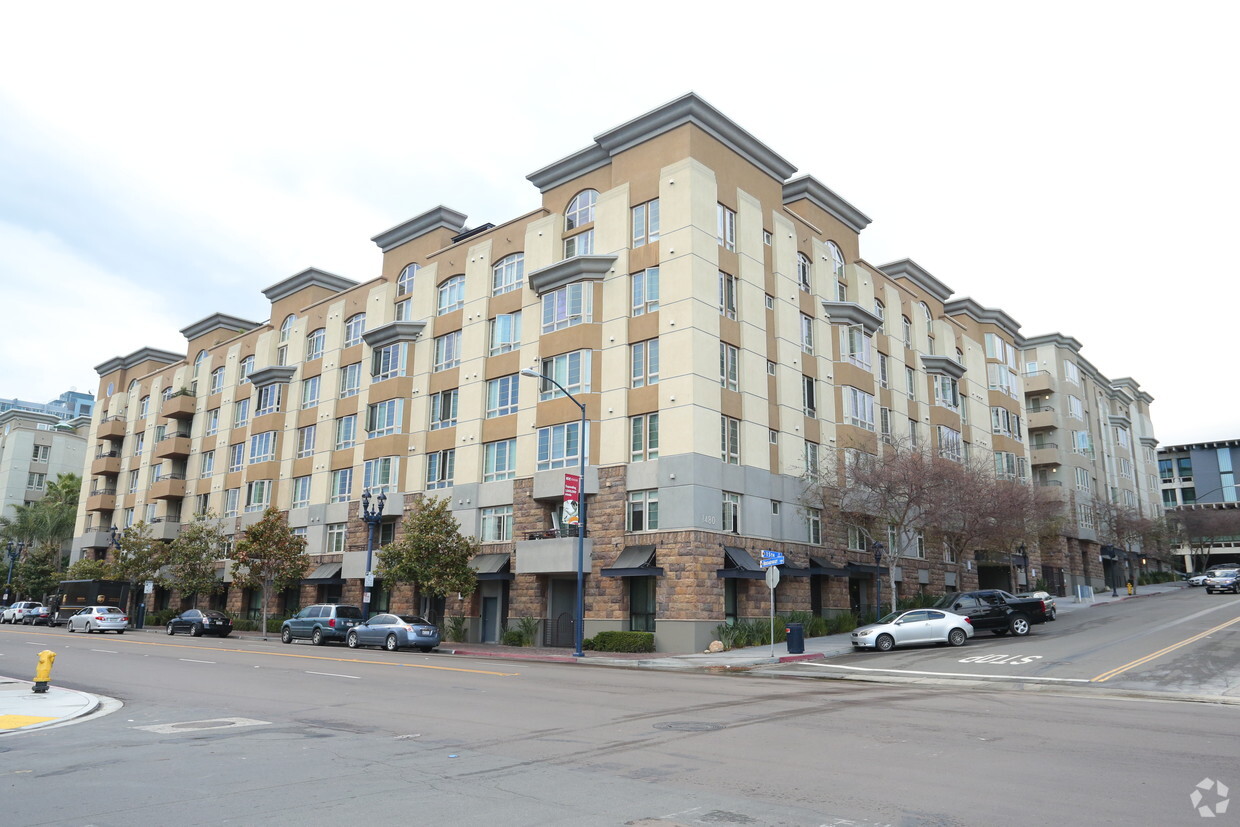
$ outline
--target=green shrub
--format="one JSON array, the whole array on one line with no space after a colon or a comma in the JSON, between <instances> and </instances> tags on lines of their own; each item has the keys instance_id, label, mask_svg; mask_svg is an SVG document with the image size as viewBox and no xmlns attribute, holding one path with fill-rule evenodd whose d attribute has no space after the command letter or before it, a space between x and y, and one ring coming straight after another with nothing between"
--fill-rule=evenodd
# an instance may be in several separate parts
<instances>
[{"instance_id":1,"label":"green shrub","mask_svg":"<svg viewBox=\"0 0 1240 827\"><path fill-rule=\"evenodd\" d=\"M829 634L838 634L852 632L859 624L857 616L850 612L845 612L830 618L828 622Z\"/></svg>"},{"instance_id":2,"label":"green shrub","mask_svg":"<svg viewBox=\"0 0 1240 827\"><path fill-rule=\"evenodd\" d=\"M805 637L820 637L829 634L829 627L828 620L821 616L812 616L809 621L805 626Z\"/></svg>"},{"instance_id":3,"label":"green shrub","mask_svg":"<svg viewBox=\"0 0 1240 827\"><path fill-rule=\"evenodd\" d=\"M466 633L467 629L466 618L463 616L449 616L444 618L444 628L447 639L453 642L464 642L466 638Z\"/></svg>"},{"instance_id":4,"label":"green shrub","mask_svg":"<svg viewBox=\"0 0 1240 827\"><path fill-rule=\"evenodd\" d=\"M589 648L594 651L609 652L636 652L641 653L654 651L654 634L649 632L631 631L604 631L598 633L591 639Z\"/></svg>"},{"instance_id":5,"label":"green shrub","mask_svg":"<svg viewBox=\"0 0 1240 827\"><path fill-rule=\"evenodd\" d=\"M726 651L736 647L736 642L738 638L738 632L734 625L724 623L718 625L715 629L715 635Z\"/></svg>"},{"instance_id":6,"label":"green shrub","mask_svg":"<svg viewBox=\"0 0 1240 827\"><path fill-rule=\"evenodd\" d=\"M165 626L173 617L180 613L173 608L150 611L146 616L146 626L159 627Z\"/></svg>"},{"instance_id":7,"label":"green shrub","mask_svg":"<svg viewBox=\"0 0 1240 827\"><path fill-rule=\"evenodd\" d=\"M519 629L505 629L501 637L501 642L503 645L520 647L525 645L525 636Z\"/></svg>"},{"instance_id":8,"label":"green shrub","mask_svg":"<svg viewBox=\"0 0 1240 827\"><path fill-rule=\"evenodd\" d=\"M540 619L529 617L522 617L517 619L517 628L521 635L524 642L520 645L527 646L535 646L539 638Z\"/></svg>"}]
</instances>

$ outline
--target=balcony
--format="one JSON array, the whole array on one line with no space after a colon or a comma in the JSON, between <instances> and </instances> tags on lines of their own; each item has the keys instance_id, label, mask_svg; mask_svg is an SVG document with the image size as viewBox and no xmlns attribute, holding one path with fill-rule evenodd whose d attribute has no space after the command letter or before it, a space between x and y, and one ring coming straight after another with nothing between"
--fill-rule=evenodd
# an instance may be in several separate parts
<instances>
[{"instance_id":1,"label":"balcony","mask_svg":"<svg viewBox=\"0 0 1240 827\"><path fill-rule=\"evenodd\" d=\"M113 487L103 487L92 489L86 500L86 511L91 512L109 512L114 510L116 501L116 489Z\"/></svg>"},{"instance_id":2,"label":"balcony","mask_svg":"<svg viewBox=\"0 0 1240 827\"><path fill-rule=\"evenodd\" d=\"M87 526L83 534L78 540L76 544L78 548L105 549L111 546L111 536L110 531L106 530L97 529L91 526Z\"/></svg>"},{"instance_id":3,"label":"balcony","mask_svg":"<svg viewBox=\"0 0 1240 827\"><path fill-rule=\"evenodd\" d=\"M196 403L195 396L187 392L178 392L164 401L161 410L162 415L166 418L176 420L184 420L191 419L195 413Z\"/></svg>"},{"instance_id":4,"label":"balcony","mask_svg":"<svg viewBox=\"0 0 1240 827\"><path fill-rule=\"evenodd\" d=\"M1032 466L1045 465L1057 465L1062 464L1061 456L1057 444L1053 443L1043 443L1043 444L1031 446L1030 453L1030 462Z\"/></svg>"},{"instance_id":5,"label":"balcony","mask_svg":"<svg viewBox=\"0 0 1240 827\"><path fill-rule=\"evenodd\" d=\"M90 474L96 476L119 476L121 460L118 451L101 451L96 453L91 465Z\"/></svg>"},{"instance_id":6,"label":"balcony","mask_svg":"<svg viewBox=\"0 0 1240 827\"><path fill-rule=\"evenodd\" d=\"M149 498L157 500L179 499L185 497L186 484L184 475L176 474L168 474L152 482L148 494Z\"/></svg>"},{"instance_id":7,"label":"balcony","mask_svg":"<svg viewBox=\"0 0 1240 827\"><path fill-rule=\"evenodd\" d=\"M176 433L167 435L155 445L154 455L155 459L176 459L188 457L191 451L191 439L189 434Z\"/></svg>"},{"instance_id":8,"label":"balcony","mask_svg":"<svg viewBox=\"0 0 1240 827\"><path fill-rule=\"evenodd\" d=\"M181 528L181 524L178 518L156 518L150 525L151 535L153 539L158 540L170 541L174 539L179 535Z\"/></svg>"},{"instance_id":9,"label":"balcony","mask_svg":"<svg viewBox=\"0 0 1240 827\"><path fill-rule=\"evenodd\" d=\"M564 574L575 573L577 569L577 552L579 540L576 536L562 535L554 530L547 532L535 532L526 536L540 535L539 539L531 539L515 543L515 551L516 574ZM584 542L584 571L589 572L592 566L592 539L586 538ZM543 539L544 534L552 535Z\"/></svg>"},{"instance_id":10,"label":"balcony","mask_svg":"<svg viewBox=\"0 0 1240 827\"><path fill-rule=\"evenodd\" d=\"M1029 431L1056 427L1056 421L1054 408L1047 406L1043 406L1038 408L1029 408L1027 427Z\"/></svg>"},{"instance_id":11,"label":"balcony","mask_svg":"<svg viewBox=\"0 0 1240 827\"><path fill-rule=\"evenodd\" d=\"M96 438L101 439L111 439L116 440L123 439L126 433L126 421L124 417L118 416L112 416L101 421L96 432Z\"/></svg>"},{"instance_id":12,"label":"balcony","mask_svg":"<svg viewBox=\"0 0 1240 827\"><path fill-rule=\"evenodd\" d=\"M1026 394L1041 392L1054 392L1056 389L1056 381L1054 375L1048 371L1040 370L1041 371L1027 372L1022 375L1023 383L1023 389Z\"/></svg>"}]
</instances>

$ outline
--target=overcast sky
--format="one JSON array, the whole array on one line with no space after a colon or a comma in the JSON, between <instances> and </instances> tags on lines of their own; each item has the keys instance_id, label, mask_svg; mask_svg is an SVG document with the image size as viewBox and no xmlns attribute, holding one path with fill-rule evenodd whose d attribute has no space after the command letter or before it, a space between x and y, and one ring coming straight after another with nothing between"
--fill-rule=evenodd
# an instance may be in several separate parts
<instances>
[{"instance_id":1,"label":"overcast sky","mask_svg":"<svg viewBox=\"0 0 1240 827\"><path fill-rule=\"evenodd\" d=\"M1240 289L1233 241L1240 226L1235 3L1061 3L628 3L621 4L475 4L433 8L421 3L5 3L0 31L0 396L47 400L70 388L96 389L95 364L147 345L184 353L180 328L217 311L261 321L268 312L260 290L311 265L360 281L378 275L382 256L369 237L441 203L468 214L470 225L508 220L540 205L525 175L591 143L593 136L693 90L806 173L822 181L874 220L861 236L862 256L875 265L911 257L960 295L1009 312L1029 336L1058 331L1082 341L1084 356L1109 378L1132 376L1154 397L1154 431L1163 444L1240 437L1235 371Z\"/></svg>"}]
</instances>

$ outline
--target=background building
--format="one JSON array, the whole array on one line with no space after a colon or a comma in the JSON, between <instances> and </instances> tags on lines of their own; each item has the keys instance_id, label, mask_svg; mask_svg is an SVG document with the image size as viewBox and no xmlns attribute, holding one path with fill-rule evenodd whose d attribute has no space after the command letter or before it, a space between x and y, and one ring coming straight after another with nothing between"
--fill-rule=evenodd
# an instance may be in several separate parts
<instances>
[{"instance_id":1,"label":"background building","mask_svg":"<svg viewBox=\"0 0 1240 827\"><path fill-rule=\"evenodd\" d=\"M0 413L12 410L53 415L62 420L71 420L80 417L89 417L93 414L94 398L92 394L72 390L64 392L56 399L46 403L31 402L15 398L9 399L0 399Z\"/></svg>"},{"instance_id":2,"label":"background building","mask_svg":"<svg viewBox=\"0 0 1240 827\"><path fill-rule=\"evenodd\" d=\"M62 473L82 474L85 461L85 447L91 424L89 418L79 418L65 423L55 415L10 409L0 413L0 497L0 516L13 517L12 506L30 503L42 498L47 485Z\"/></svg>"},{"instance_id":3,"label":"background building","mask_svg":"<svg viewBox=\"0 0 1240 827\"><path fill-rule=\"evenodd\" d=\"M1240 522L1240 501L1237 490L1235 469L1240 466L1240 440L1224 440L1165 447L1158 452L1158 468L1163 504L1170 513L1196 509L1233 513L1235 521ZM1208 545L1208 564L1240 563L1240 530L1233 534L1219 532ZM1182 543L1174 550L1184 558L1185 570L1192 571L1198 568L1194 563L1192 550Z\"/></svg>"}]
</instances>

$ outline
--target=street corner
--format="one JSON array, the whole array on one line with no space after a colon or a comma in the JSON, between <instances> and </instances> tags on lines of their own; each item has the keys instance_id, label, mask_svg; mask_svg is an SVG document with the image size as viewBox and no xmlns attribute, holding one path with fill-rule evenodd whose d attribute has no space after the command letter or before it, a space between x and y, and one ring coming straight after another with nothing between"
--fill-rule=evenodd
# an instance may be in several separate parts
<instances>
[{"instance_id":1,"label":"street corner","mask_svg":"<svg viewBox=\"0 0 1240 827\"><path fill-rule=\"evenodd\" d=\"M84 718L98 712L110 712L119 708L121 702L84 692L50 685L45 692L35 692L33 682L0 677L0 737L14 733L55 726Z\"/></svg>"}]
</instances>

